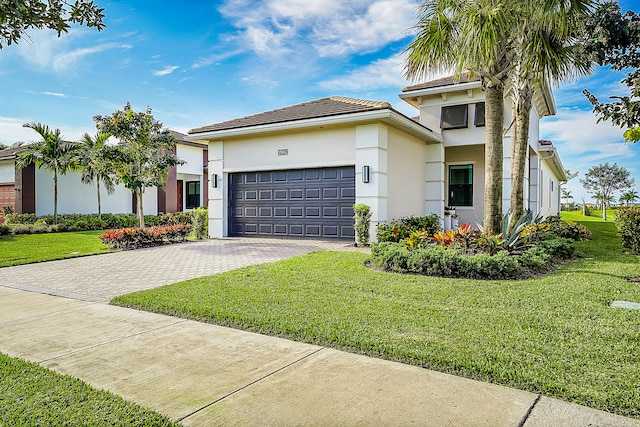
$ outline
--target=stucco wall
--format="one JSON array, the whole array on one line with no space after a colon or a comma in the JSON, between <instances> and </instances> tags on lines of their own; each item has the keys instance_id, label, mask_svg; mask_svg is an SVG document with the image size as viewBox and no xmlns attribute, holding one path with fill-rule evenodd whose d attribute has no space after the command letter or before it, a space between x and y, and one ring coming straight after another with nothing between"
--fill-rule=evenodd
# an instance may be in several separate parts
<instances>
[{"instance_id":1,"label":"stucco wall","mask_svg":"<svg viewBox=\"0 0 640 427\"><path fill-rule=\"evenodd\" d=\"M426 145L424 141L406 134L395 129L390 128L388 132L387 164L387 183L388 187L387 204L387 215L389 219L398 219L405 216L420 216L425 215L425 189Z\"/></svg>"},{"instance_id":2,"label":"stucco wall","mask_svg":"<svg viewBox=\"0 0 640 427\"><path fill-rule=\"evenodd\" d=\"M203 169L203 161L202 148L178 144L176 147L176 154L180 159L185 161L185 164L177 166L177 173L198 175L202 175Z\"/></svg>"},{"instance_id":3,"label":"stucco wall","mask_svg":"<svg viewBox=\"0 0 640 427\"><path fill-rule=\"evenodd\" d=\"M88 185L81 183L79 172L68 172L67 174L58 177L58 213L73 213L86 214L97 213L97 193L95 184ZM36 215L48 215L53 214L53 176L48 170L36 169ZM110 196L101 185L101 208L103 213L129 213L133 210L131 205L132 197L131 192L122 185L118 185L115 192ZM157 191L155 187L146 189L143 203L145 214L157 214Z\"/></svg>"},{"instance_id":4,"label":"stucco wall","mask_svg":"<svg viewBox=\"0 0 640 427\"><path fill-rule=\"evenodd\" d=\"M540 163L540 184L539 188L540 192L540 214L543 216L559 215L560 194L559 181L546 162L543 159ZM550 154L544 152L539 154L542 159Z\"/></svg>"},{"instance_id":5,"label":"stucco wall","mask_svg":"<svg viewBox=\"0 0 640 427\"><path fill-rule=\"evenodd\" d=\"M309 131L303 131L245 138L241 140L225 140L223 146L224 172L298 168L331 166L355 164L355 127L342 127L340 128L325 128Z\"/></svg>"},{"instance_id":6,"label":"stucco wall","mask_svg":"<svg viewBox=\"0 0 640 427\"><path fill-rule=\"evenodd\" d=\"M470 223L474 226L483 216L485 176L484 155L484 145L474 145L465 147L447 147L445 153L445 204L449 204L449 191L448 187L449 171L449 165L464 164L473 164L473 206L469 207L456 207L456 213L460 215L459 223Z\"/></svg>"},{"instance_id":7,"label":"stucco wall","mask_svg":"<svg viewBox=\"0 0 640 427\"><path fill-rule=\"evenodd\" d=\"M0 183L13 183L15 180L15 162L12 160L7 160L5 161L0 161Z\"/></svg>"}]
</instances>

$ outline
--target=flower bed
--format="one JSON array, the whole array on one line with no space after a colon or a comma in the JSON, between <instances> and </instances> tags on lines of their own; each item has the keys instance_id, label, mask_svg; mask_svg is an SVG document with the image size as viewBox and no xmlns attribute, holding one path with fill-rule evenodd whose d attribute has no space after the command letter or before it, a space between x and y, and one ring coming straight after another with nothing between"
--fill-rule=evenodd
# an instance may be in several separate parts
<instances>
[{"instance_id":1,"label":"flower bed","mask_svg":"<svg viewBox=\"0 0 640 427\"><path fill-rule=\"evenodd\" d=\"M103 243L108 245L112 249L134 249L155 246L167 243L185 242L192 230L192 224L176 224L172 225L143 228L134 227L105 231L99 238Z\"/></svg>"},{"instance_id":2,"label":"flower bed","mask_svg":"<svg viewBox=\"0 0 640 427\"><path fill-rule=\"evenodd\" d=\"M388 271L447 277L478 279L517 279L529 277L551 270L559 261L571 258L574 253L573 240L590 238L589 230L578 224L565 222L554 216L542 222L534 222L529 218L523 217L509 232L508 217L502 222L506 233L494 234L475 229L469 224L464 224L456 229L431 233L425 230L412 232L408 237L397 242L379 242L372 245L372 263L378 267Z\"/></svg>"}]
</instances>

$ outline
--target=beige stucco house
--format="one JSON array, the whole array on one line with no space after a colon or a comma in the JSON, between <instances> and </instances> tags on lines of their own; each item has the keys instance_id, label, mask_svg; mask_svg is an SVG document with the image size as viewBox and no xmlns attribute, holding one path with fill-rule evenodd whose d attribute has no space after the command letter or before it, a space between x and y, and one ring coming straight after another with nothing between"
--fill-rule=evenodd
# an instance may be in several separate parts
<instances>
[{"instance_id":1,"label":"beige stucco house","mask_svg":"<svg viewBox=\"0 0 640 427\"><path fill-rule=\"evenodd\" d=\"M352 204L365 203L372 208L372 236L377 224L406 216L436 213L444 218L445 206L455 206L461 221L474 223L482 217L484 182L484 95L479 82L444 79L403 89L400 97L419 110L419 118L413 119L393 109L389 103L341 97L330 97L190 130L187 140L208 143L208 185L209 231L211 237L236 236L283 236L354 239ZM556 113L551 93L546 86L537 95L532 113L525 199L532 211L546 215L557 214L559 210L559 184L567 179L553 144L539 141L538 118ZM508 210L510 187L510 136L507 132L505 139L504 209ZM505 118L505 129L511 120L508 113ZM506 112L511 110L505 100Z\"/></svg>"}]
</instances>

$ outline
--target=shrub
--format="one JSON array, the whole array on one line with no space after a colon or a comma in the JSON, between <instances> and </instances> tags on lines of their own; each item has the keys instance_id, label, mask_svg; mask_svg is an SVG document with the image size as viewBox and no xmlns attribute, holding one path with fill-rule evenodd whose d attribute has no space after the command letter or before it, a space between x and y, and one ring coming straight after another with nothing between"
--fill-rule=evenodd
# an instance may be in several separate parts
<instances>
[{"instance_id":1,"label":"shrub","mask_svg":"<svg viewBox=\"0 0 640 427\"><path fill-rule=\"evenodd\" d=\"M9 231L11 231L9 226L2 224L0 224L0 236L7 235L11 232Z\"/></svg>"},{"instance_id":2,"label":"shrub","mask_svg":"<svg viewBox=\"0 0 640 427\"><path fill-rule=\"evenodd\" d=\"M32 224L36 222L37 218L35 214L6 214L5 219L5 224Z\"/></svg>"},{"instance_id":3,"label":"shrub","mask_svg":"<svg viewBox=\"0 0 640 427\"><path fill-rule=\"evenodd\" d=\"M203 239L208 238L208 213L207 209L203 207L199 207L191 211L191 215L193 228L193 232L196 239Z\"/></svg>"},{"instance_id":4,"label":"shrub","mask_svg":"<svg viewBox=\"0 0 640 427\"><path fill-rule=\"evenodd\" d=\"M540 241L537 245L537 247L542 249L552 256L561 258L562 259L568 259L572 257L574 253L575 249L572 239L565 238L561 237L555 237Z\"/></svg>"},{"instance_id":5,"label":"shrub","mask_svg":"<svg viewBox=\"0 0 640 427\"><path fill-rule=\"evenodd\" d=\"M160 216L161 224L164 225L187 224L192 224L193 220L192 210L188 212L181 212L161 214Z\"/></svg>"},{"instance_id":6,"label":"shrub","mask_svg":"<svg viewBox=\"0 0 640 427\"><path fill-rule=\"evenodd\" d=\"M134 249L159 245L165 243L172 243L185 241L192 230L192 224L177 224L175 225L160 226L147 228L126 228L106 231L98 238L112 249Z\"/></svg>"},{"instance_id":7,"label":"shrub","mask_svg":"<svg viewBox=\"0 0 640 427\"><path fill-rule=\"evenodd\" d=\"M592 235L586 226L577 223L573 221L564 221L558 216L551 216L546 218L543 224L549 224L550 232L560 237L576 240L591 240Z\"/></svg>"},{"instance_id":8,"label":"shrub","mask_svg":"<svg viewBox=\"0 0 640 427\"><path fill-rule=\"evenodd\" d=\"M632 253L640 255L640 206L636 206L634 207L630 207L620 208L617 213L615 220L615 225L619 234L621 237L623 246L628 249Z\"/></svg>"},{"instance_id":9,"label":"shrub","mask_svg":"<svg viewBox=\"0 0 640 427\"><path fill-rule=\"evenodd\" d=\"M369 243L370 238L370 234L369 227L370 229L371 210L369 206L362 203L353 205L355 224L356 242L366 247Z\"/></svg>"},{"instance_id":10,"label":"shrub","mask_svg":"<svg viewBox=\"0 0 640 427\"><path fill-rule=\"evenodd\" d=\"M412 216L403 218L397 221L393 221L388 224L378 224L377 229L377 240L380 242L400 242L400 240L406 239L410 236L412 232L419 231L425 231L429 234L432 235L436 233L441 229L440 224L440 218L435 214L421 217Z\"/></svg>"}]
</instances>

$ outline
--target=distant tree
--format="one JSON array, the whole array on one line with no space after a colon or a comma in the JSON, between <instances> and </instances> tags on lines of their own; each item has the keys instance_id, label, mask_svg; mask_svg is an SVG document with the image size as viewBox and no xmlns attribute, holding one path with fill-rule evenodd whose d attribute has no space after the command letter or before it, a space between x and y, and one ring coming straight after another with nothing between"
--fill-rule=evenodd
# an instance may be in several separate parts
<instances>
[{"instance_id":1,"label":"distant tree","mask_svg":"<svg viewBox=\"0 0 640 427\"><path fill-rule=\"evenodd\" d=\"M635 143L640 140L640 82L640 14L628 10L623 16L617 2L609 1L597 6L586 22L588 36L584 44L584 48L599 65L609 65L613 70L622 71L626 74L626 78L621 81L629 88L630 96L610 96L618 101L607 103L599 101L596 96L586 89L583 92L594 107L594 112L598 117L598 122L610 119L614 125L618 126L625 130L623 134L625 141Z\"/></svg>"},{"instance_id":2,"label":"distant tree","mask_svg":"<svg viewBox=\"0 0 640 427\"><path fill-rule=\"evenodd\" d=\"M612 165L606 163L593 167L585 174L585 178L580 181L587 190L594 193L594 197L599 201L602 207L602 217L605 221L607 218L606 210L608 203L612 200L614 192L631 188L635 182L634 178L630 178L630 173L625 167L619 167L616 162Z\"/></svg>"},{"instance_id":3,"label":"distant tree","mask_svg":"<svg viewBox=\"0 0 640 427\"><path fill-rule=\"evenodd\" d=\"M104 9L94 5L93 1L81 0L76 0L72 3L68 0L0 0L0 49L11 44L17 44L20 39L26 35L27 30L32 28L43 29L51 29L57 32L58 38L63 33L67 33L72 24L85 25L90 28L95 27L99 32L106 27L103 22L104 14Z\"/></svg>"},{"instance_id":4,"label":"distant tree","mask_svg":"<svg viewBox=\"0 0 640 427\"><path fill-rule=\"evenodd\" d=\"M569 181L575 178L579 175L579 172L573 172L573 174L570 170L566 169L565 168L565 173L567 177L567 181Z\"/></svg>"},{"instance_id":5,"label":"distant tree","mask_svg":"<svg viewBox=\"0 0 640 427\"><path fill-rule=\"evenodd\" d=\"M115 147L111 168L121 181L136 196L139 221L140 228L144 228L143 192L146 187L160 187L165 184L169 169L175 165L185 163L172 153L178 140L167 130L162 130L162 124L153 117L151 108L147 108L146 112L135 113L128 102L122 110L118 110L107 116L97 115L93 118L100 133L108 133L120 141Z\"/></svg>"},{"instance_id":6,"label":"distant tree","mask_svg":"<svg viewBox=\"0 0 640 427\"><path fill-rule=\"evenodd\" d=\"M81 181L86 184L96 183L97 193L98 213L98 217L101 218L101 197L100 184L102 182L108 194L112 194L115 190L115 182L114 175L110 167L111 160L110 155L114 150L106 144L106 143L111 134L99 133L92 137L86 132L80 142L78 153L78 161L81 172Z\"/></svg>"},{"instance_id":7,"label":"distant tree","mask_svg":"<svg viewBox=\"0 0 640 427\"><path fill-rule=\"evenodd\" d=\"M25 127L30 128L37 132L42 138L42 140L25 146L26 150L18 155L16 161L17 168L23 168L33 163L39 168L43 168L49 170L53 173L54 193L54 223L57 224L58 214L58 175L64 175L68 171L76 168L77 143L63 140L60 129L51 130L45 124L32 122L22 125Z\"/></svg>"},{"instance_id":8,"label":"distant tree","mask_svg":"<svg viewBox=\"0 0 640 427\"><path fill-rule=\"evenodd\" d=\"M620 199L620 202L624 202L626 207L627 206L628 206L635 203L640 197L637 191L635 190L629 190L621 195Z\"/></svg>"},{"instance_id":9,"label":"distant tree","mask_svg":"<svg viewBox=\"0 0 640 427\"><path fill-rule=\"evenodd\" d=\"M573 196L571 195L571 191L564 188L562 188L561 191L561 196L564 201L565 209L569 204L569 199L573 199Z\"/></svg>"},{"instance_id":10,"label":"distant tree","mask_svg":"<svg viewBox=\"0 0 640 427\"><path fill-rule=\"evenodd\" d=\"M8 148L8 146L4 144L0 143L0 150L4 150Z\"/></svg>"}]
</instances>

